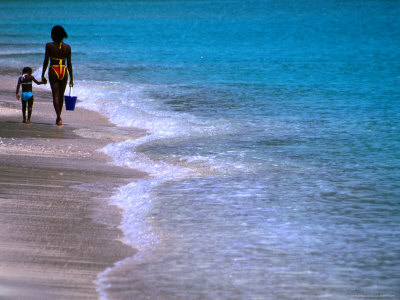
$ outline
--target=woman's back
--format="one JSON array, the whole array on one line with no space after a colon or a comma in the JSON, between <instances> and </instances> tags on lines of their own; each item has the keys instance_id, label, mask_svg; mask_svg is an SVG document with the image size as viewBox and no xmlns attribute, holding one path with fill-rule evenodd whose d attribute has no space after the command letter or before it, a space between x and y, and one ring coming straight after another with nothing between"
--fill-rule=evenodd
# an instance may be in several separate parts
<instances>
[{"instance_id":1,"label":"woman's back","mask_svg":"<svg viewBox=\"0 0 400 300\"><path fill-rule=\"evenodd\" d=\"M62 42L61 45L54 42L48 42L46 46L46 50L50 57L50 58L65 59L67 58L71 51L71 49L69 45Z\"/></svg>"}]
</instances>

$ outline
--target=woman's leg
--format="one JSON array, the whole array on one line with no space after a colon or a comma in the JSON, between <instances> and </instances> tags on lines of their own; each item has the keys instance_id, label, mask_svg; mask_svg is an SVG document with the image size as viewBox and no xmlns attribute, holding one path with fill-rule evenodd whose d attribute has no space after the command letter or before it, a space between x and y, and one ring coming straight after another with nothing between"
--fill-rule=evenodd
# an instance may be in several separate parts
<instances>
[{"instance_id":1,"label":"woman's leg","mask_svg":"<svg viewBox=\"0 0 400 300\"><path fill-rule=\"evenodd\" d=\"M58 125L62 125L61 113L62 111L64 100L64 94L66 87L68 79L68 74L65 74L64 78L60 81L55 73L50 68L49 73L49 80L52 92L53 98L53 105L57 116L56 123Z\"/></svg>"},{"instance_id":2,"label":"woman's leg","mask_svg":"<svg viewBox=\"0 0 400 300\"><path fill-rule=\"evenodd\" d=\"M54 82L50 82L53 98L53 105L57 116L56 123L58 125L62 125L62 122L61 115L64 102L64 94L66 86L66 82L60 81L56 81Z\"/></svg>"},{"instance_id":3,"label":"woman's leg","mask_svg":"<svg viewBox=\"0 0 400 300\"><path fill-rule=\"evenodd\" d=\"M68 74L66 74L63 79L60 83L59 96L60 102L60 120L62 124L61 117L61 112L63 108L64 102L64 96L68 80Z\"/></svg>"},{"instance_id":4,"label":"woman's leg","mask_svg":"<svg viewBox=\"0 0 400 300\"><path fill-rule=\"evenodd\" d=\"M60 94L59 89L60 91L60 82L58 81L50 81L51 90L52 90L53 101L53 105L57 116L56 123L57 125L61 118L61 111L59 95Z\"/></svg>"}]
</instances>

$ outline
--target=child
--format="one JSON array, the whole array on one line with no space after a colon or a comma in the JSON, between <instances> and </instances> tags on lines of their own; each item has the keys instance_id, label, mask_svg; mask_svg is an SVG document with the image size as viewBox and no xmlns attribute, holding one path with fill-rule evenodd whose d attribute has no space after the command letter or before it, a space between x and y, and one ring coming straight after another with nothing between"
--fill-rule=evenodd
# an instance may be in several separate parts
<instances>
[{"instance_id":1,"label":"child","mask_svg":"<svg viewBox=\"0 0 400 300\"><path fill-rule=\"evenodd\" d=\"M31 118L34 99L32 91L32 81L39 85L47 83L43 81L39 82L32 75L32 69L29 67L24 67L22 73L23 75L19 77L16 89L16 97L19 101L21 98L23 119L23 123L31 124L30 118ZM28 102L28 117L26 120L26 105ZM22 86L22 92L20 97L19 93L19 89L21 84Z\"/></svg>"}]
</instances>

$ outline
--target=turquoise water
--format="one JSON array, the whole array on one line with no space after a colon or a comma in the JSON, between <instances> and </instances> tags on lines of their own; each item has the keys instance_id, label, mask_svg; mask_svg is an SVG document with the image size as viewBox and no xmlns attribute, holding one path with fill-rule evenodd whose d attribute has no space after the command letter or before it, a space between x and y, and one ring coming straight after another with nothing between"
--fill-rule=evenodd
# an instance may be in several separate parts
<instances>
[{"instance_id":1,"label":"turquoise water","mask_svg":"<svg viewBox=\"0 0 400 300\"><path fill-rule=\"evenodd\" d=\"M119 126L134 126L148 129L151 134L144 138L109 145L102 150L115 158L115 163L149 171L153 178L121 187L111 200L124 208L123 228L128 242L139 249L138 255L122 262L99 276L99 290L105 299L314 299L400 298L400 292L400 202L400 37L400 1L183 1L91 1L56 4L46 0L29 3L6 1L0 2L0 66L21 68L28 63L40 73L44 47L53 24L63 24L70 36L66 42L72 46L76 90L82 106L103 113Z\"/></svg>"}]
</instances>

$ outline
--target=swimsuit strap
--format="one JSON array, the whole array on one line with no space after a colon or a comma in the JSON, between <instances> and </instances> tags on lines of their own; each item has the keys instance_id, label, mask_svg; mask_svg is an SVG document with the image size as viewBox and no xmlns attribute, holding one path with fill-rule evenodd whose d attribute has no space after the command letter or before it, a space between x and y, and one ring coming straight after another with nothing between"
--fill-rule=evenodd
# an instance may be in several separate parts
<instances>
[{"instance_id":1,"label":"swimsuit strap","mask_svg":"<svg viewBox=\"0 0 400 300\"><path fill-rule=\"evenodd\" d=\"M66 59L66 58L61 59L59 58L50 57L50 59L55 60L62 61Z\"/></svg>"},{"instance_id":2,"label":"swimsuit strap","mask_svg":"<svg viewBox=\"0 0 400 300\"><path fill-rule=\"evenodd\" d=\"M62 45L63 43L61 41L59 44L59 48L61 51Z\"/></svg>"}]
</instances>

